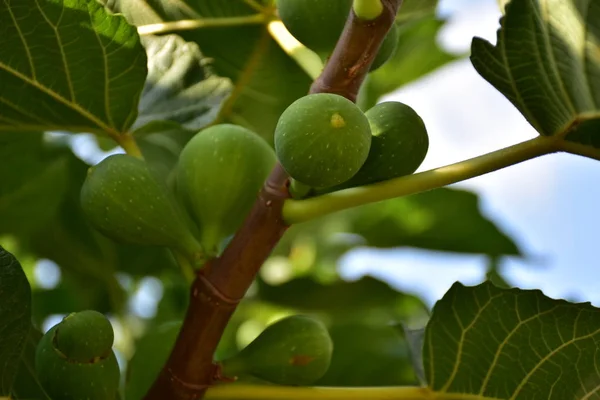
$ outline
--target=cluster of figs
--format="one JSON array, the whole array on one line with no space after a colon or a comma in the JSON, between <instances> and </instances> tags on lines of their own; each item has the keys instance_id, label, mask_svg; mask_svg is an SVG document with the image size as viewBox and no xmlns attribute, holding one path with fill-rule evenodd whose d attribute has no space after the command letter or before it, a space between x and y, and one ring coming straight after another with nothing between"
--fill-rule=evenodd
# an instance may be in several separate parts
<instances>
[{"instance_id":1,"label":"cluster of figs","mask_svg":"<svg viewBox=\"0 0 600 400\"><path fill-rule=\"evenodd\" d=\"M185 258L196 268L208 257L216 257L229 237L238 229L249 212L268 175L278 160L292 178L292 189L298 188L299 196L306 197L379 182L414 173L423 161L428 151L429 141L425 125L417 113L406 104L391 101L378 104L364 112L353 102L336 94L320 93L307 95L295 101L281 115L274 131L274 148L258 135L247 128L227 123L214 125L201 130L186 144L169 179L165 179L145 160L126 154L111 155L90 169L81 190L81 207L87 219L98 231L119 242L167 247ZM119 398L120 370L112 349L114 336L111 324L105 316L95 311L82 311L68 315L44 335L37 346L35 367L43 387L54 400L96 399L110 400ZM223 375L230 377L249 377L272 384L307 385L314 383L326 373L331 359L333 344L326 328L322 323L308 316L294 315L282 319L269 326L252 342L231 358L220 361ZM338 40L352 6L352 0L278 0L278 12L287 29L300 41L326 60ZM142 339L128 367L126 396L128 400L142 399L167 359L181 325L179 320L155 328ZM397 45L398 33L394 25L383 43L370 70L376 70L391 57Z\"/></svg>"},{"instance_id":2,"label":"cluster of figs","mask_svg":"<svg viewBox=\"0 0 600 400\"><path fill-rule=\"evenodd\" d=\"M35 367L39 382L49 397L55 400L115 400L123 398L119 389L121 378L120 368L113 350L114 332L110 321L101 313L91 310L86 310L68 315L43 336L36 348ZM260 381L268 384L291 385L309 385L322 377L329 368L333 348L333 344L327 329L323 323L311 317L302 315L291 315L278 320L266 327L254 340L235 355L219 361L221 375L229 380L238 379L243 382ZM156 327L139 342L134 356L129 362L124 397L128 400L142 400L166 362L182 323L175 320Z\"/></svg>"}]
</instances>

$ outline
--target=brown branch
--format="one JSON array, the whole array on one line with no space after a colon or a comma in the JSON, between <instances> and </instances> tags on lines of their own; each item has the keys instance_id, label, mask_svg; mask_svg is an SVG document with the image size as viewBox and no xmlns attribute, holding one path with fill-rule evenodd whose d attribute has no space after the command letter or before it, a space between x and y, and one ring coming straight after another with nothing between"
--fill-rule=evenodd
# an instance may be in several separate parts
<instances>
[{"instance_id":1,"label":"brown branch","mask_svg":"<svg viewBox=\"0 0 600 400\"><path fill-rule=\"evenodd\" d=\"M191 301L178 338L165 367L145 398L149 400L180 399L198 399L202 397L206 389L216 382L217 371L213 361L213 355L224 330L237 305L254 279L258 271L287 228L282 219L281 212L284 200L289 197L287 189L287 175L281 166L277 165L260 193L257 201L242 227L236 234L221 257L211 260L199 271L198 276L191 288Z\"/></svg>"},{"instance_id":2,"label":"brown branch","mask_svg":"<svg viewBox=\"0 0 600 400\"><path fill-rule=\"evenodd\" d=\"M281 213L284 202L289 196L288 190L289 178L281 165L276 165L244 223L220 257L210 261L199 271L191 289L191 300L180 332L168 361L146 396L144 400L182 400L201 399L208 388L220 378L217 368L213 361L213 356L228 321L255 278L260 268L287 229ZM375 20L367 22L360 20L351 12L341 37L323 73L311 86L310 93L326 92L339 94L355 101L358 91L379 48L394 19L401 0L383 0L385 12Z\"/></svg>"},{"instance_id":3,"label":"brown branch","mask_svg":"<svg viewBox=\"0 0 600 400\"><path fill-rule=\"evenodd\" d=\"M369 21L361 20L351 10L343 32L328 62L320 76L314 81L309 93L334 93L345 97L355 103L358 92L381 45L383 39L391 27L402 1L403 0L382 0L384 11L378 18Z\"/></svg>"}]
</instances>

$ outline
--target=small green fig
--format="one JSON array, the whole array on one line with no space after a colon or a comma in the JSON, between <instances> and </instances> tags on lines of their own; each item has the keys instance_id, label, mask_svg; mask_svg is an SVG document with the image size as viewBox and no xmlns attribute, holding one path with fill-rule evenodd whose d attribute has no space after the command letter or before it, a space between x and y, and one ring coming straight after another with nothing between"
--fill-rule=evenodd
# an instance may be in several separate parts
<instances>
[{"instance_id":1,"label":"small green fig","mask_svg":"<svg viewBox=\"0 0 600 400\"><path fill-rule=\"evenodd\" d=\"M249 375L273 383L287 385L310 385L322 377L328 370L330 363L333 349L333 345L327 329L321 322L306 316L297 315L284 318L270 325L253 341L235 356L221 362L223 375L229 377L240 375Z\"/></svg>"},{"instance_id":2,"label":"small green fig","mask_svg":"<svg viewBox=\"0 0 600 400\"><path fill-rule=\"evenodd\" d=\"M370 68L370 72L375 71L386 63L394 54L397 48L399 37L400 32L395 24L393 24L388 32L385 37L375 58L372 63Z\"/></svg>"},{"instance_id":3,"label":"small green fig","mask_svg":"<svg viewBox=\"0 0 600 400\"><path fill-rule=\"evenodd\" d=\"M327 58L334 48L342 32L352 6L353 0L277 0L277 7L279 16L287 29L297 40L318 54L323 58Z\"/></svg>"},{"instance_id":4,"label":"small green fig","mask_svg":"<svg viewBox=\"0 0 600 400\"><path fill-rule=\"evenodd\" d=\"M124 154L116 154L108 157L89 169L88 174L81 190L81 206L86 217L94 227L109 237L122 242L147 245L167 246L179 250L184 254L192 258L203 251L190 229L192 223L169 191L166 184L157 179L143 160Z\"/></svg>"},{"instance_id":5,"label":"small green fig","mask_svg":"<svg viewBox=\"0 0 600 400\"><path fill-rule=\"evenodd\" d=\"M276 158L272 148L255 133L243 127L230 124L218 124L202 130L189 141L181 153L177 167L176 185L179 195L200 229L201 243L209 255L217 255L220 242L237 230L251 209L263 184L276 163Z\"/></svg>"},{"instance_id":6,"label":"small green fig","mask_svg":"<svg viewBox=\"0 0 600 400\"><path fill-rule=\"evenodd\" d=\"M53 400L116 400L120 376L119 367L112 348L114 335L110 322L101 314L95 311L88 310L68 315L61 322L53 327L42 337L36 349L35 362L35 367L39 381L44 389Z\"/></svg>"},{"instance_id":7,"label":"small green fig","mask_svg":"<svg viewBox=\"0 0 600 400\"><path fill-rule=\"evenodd\" d=\"M384 102L376 105L365 113L370 123L373 137L368 158L356 175L349 180L333 190L359 186L375 183L414 173L425 159L429 145L429 140L426 128L422 118L409 106L399 102Z\"/></svg>"},{"instance_id":8,"label":"small green fig","mask_svg":"<svg viewBox=\"0 0 600 400\"><path fill-rule=\"evenodd\" d=\"M127 400L141 400L149 390L164 365L168 359L177 338L182 325L182 321L170 321L162 324L146 333L136 344L135 352L128 364L126 384L125 392Z\"/></svg>"},{"instance_id":9,"label":"small green fig","mask_svg":"<svg viewBox=\"0 0 600 400\"><path fill-rule=\"evenodd\" d=\"M289 175L301 183L318 188L325 188L345 182L357 173L367 158L371 143L371 132L368 120L358 106L342 96L328 93L320 93L305 96L295 101L281 114L274 133L275 149L280 162Z\"/></svg>"}]
</instances>

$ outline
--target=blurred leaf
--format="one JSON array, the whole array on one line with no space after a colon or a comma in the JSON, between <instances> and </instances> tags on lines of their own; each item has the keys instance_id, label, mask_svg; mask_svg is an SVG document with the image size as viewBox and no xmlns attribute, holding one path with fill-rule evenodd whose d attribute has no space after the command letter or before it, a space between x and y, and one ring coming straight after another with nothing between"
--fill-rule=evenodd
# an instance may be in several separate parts
<instances>
[{"instance_id":1,"label":"blurred leaf","mask_svg":"<svg viewBox=\"0 0 600 400\"><path fill-rule=\"evenodd\" d=\"M118 260L114 242L108 239L97 232L88 224L81 210L79 199L81 186L86 176L88 165L72 155L68 160L69 184L66 197L60 206L59 211L51 221L34 235L23 238L31 252L39 257L51 259L60 266L65 280L74 279L72 289L76 291L76 295L85 298L89 296L97 296L104 301L109 300L113 311L119 310L123 305L125 300L123 292L115 277L116 267ZM99 309L98 311L108 311Z\"/></svg>"},{"instance_id":2,"label":"blurred leaf","mask_svg":"<svg viewBox=\"0 0 600 400\"><path fill-rule=\"evenodd\" d=\"M498 287L507 289L513 286L507 281L507 279L503 273L502 268L499 257L489 257L488 262L486 274L486 279Z\"/></svg>"},{"instance_id":3,"label":"blurred leaf","mask_svg":"<svg viewBox=\"0 0 600 400\"><path fill-rule=\"evenodd\" d=\"M184 40L197 43L204 56L213 60L214 71L220 76L230 78L234 85L233 93L221 111L220 122L229 122L244 126L258 133L272 143L274 129L280 115L291 103L308 92L311 81L304 71L288 56L270 36L265 24L222 27L209 27L178 32ZM136 0L108 0L107 4L112 8L124 13L131 22L138 26L148 24L186 19L223 18L255 15L256 11L242 1L203 0L198 2L185 1L173 2L162 0L155 0L145 3L142 9Z\"/></svg>"},{"instance_id":4,"label":"blurred leaf","mask_svg":"<svg viewBox=\"0 0 600 400\"><path fill-rule=\"evenodd\" d=\"M291 226L273 251L273 255L261 269L261 275L269 282L271 264L277 264L280 270L285 263L285 271L276 271L291 277L309 275L321 282L328 282L338 280L337 268L338 258L356 245L362 238L346 234L350 226L342 214L332 214L325 217Z\"/></svg>"},{"instance_id":5,"label":"blurred leaf","mask_svg":"<svg viewBox=\"0 0 600 400\"><path fill-rule=\"evenodd\" d=\"M398 21L403 21L409 19L415 19L424 15L429 15L435 13L438 5L438 0L404 0L402 3L396 19Z\"/></svg>"},{"instance_id":6,"label":"blurred leaf","mask_svg":"<svg viewBox=\"0 0 600 400\"><path fill-rule=\"evenodd\" d=\"M509 0L497 0L498 5L504 15L506 5L511 1Z\"/></svg>"},{"instance_id":7,"label":"blurred leaf","mask_svg":"<svg viewBox=\"0 0 600 400\"><path fill-rule=\"evenodd\" d=\"M417 380L412 369L409 351L407 344L392 326L369 325L364 323L357 322L353 323L335 325L329 329L334 345L334 349L330 367L326 375L314 384L317 386L394 386L416 384Z\"/></svg>"},{"instance_id":8,"label":"blurred leaf","mask_svg":"<svg viewBox=\"0 0 600 400\"><path fill-rule=\"evenodd\" d=\"M155 327L140 339L136 344L136 349L133 357L128 365L126 383L126 400L141 400L150 388L167 360L178 336L182 323L181 321L170 321Z\"/></svg>"},{"instance_id":9,"label":"blurred leaf","mask_svg":"<svg viewBox=\"0 0 600 400\"><path fill-rule=\"evenodd\" d=\"M387 248L392 247L408 246L432 250L466 253L476 253L494 255L511 255L520 256L521 252L513 240L500 230L494 223L480 212L478 195L468 191L443 188L431 191L361 207L353 211L351 231L365 237L368 246Z\"/></svg>"},{"instance_id":10,"label":"blurred leaf","mask_svg":"<svg viewBox=\"0 0 600 400\"><path fill-rule=\"evenodd\" d=\"M122 16L108 14L101 5L94 1L74 0L64 2L28 0L21 0L17 2L0 2L0 46L3 50L0 55L0 130L59 130L102 133L114 136L126 132L136 118L138 100L146 75L146 57L135 29L127 24ZM85 56L80 52L85 48Z\"/></svg>"},{"instance_id":11,"label":"blurred leaf","mask_svg":"<svg viewBox=\"0 0 600 400\"><path fill-rule=\"evenodd\" d=\"M545 0L513 0L507 5L505 14L502 18L496 46L480 38L473 38L471 60L477 72L510 100L529 122L541 135L556 136L591 147L600 148L600 59L598 53L600 46L600 3L593 1L566 0L555 5Z\"/></svg>"},{"instance_id":12,"label":"blurred leaf","mask_svg":"<svg viewBox=\"0 0 600 400\"><path fill-rule=\"evenodd\" d=\"M340 281L328 284L321 284L310 278L297 278L277 286L266 284L263 280L258 280L258 295L261 300L277 304L277 305L302 311L326 313L335 318L362 318L368 314L371 318L379 316L384 320L395 319L411 319L417 316L427 315L427 308L421 300L416 297L397 291L384 282L371 277L367 276L355 282Z\"/></svg>"},{"instance_id":13,"label":"blurred leaf","mask_svg":"<svg viewBox=\"0 0 600 400\"><path fill-rule=\"evenodd\" d=\"M14 132L0 132L0 175L2 182L0 186L0 234L13 233L28 233L36 230L49 221L55 214L65 194L68 176L66 152L53 149L45 143L41 132L33 132L25 134L18 134Z\"/></svg>"},{"instance_id":14,"label":"blurred leaf","mask_svg":"<svg viewBox=\"0 0 600 400\"><path fill-rule=\"evenodd\" d=\"M189 140L194 136L195 132L191 132L179 127L174 129L161 131L144 135L137 140L138 145L147 163L152 166L153 171L163 180L168 181L171 174L178 161L180 153ZM151 123L145 127L156 126L156 123Z\"/></svg>"},{"instance_id":15,"label":"blurred leaf","mask_svg":"<svg viewBox=\"0 0 600 400\"><path fill-rule=\"evenodd\" d=\"M138 118L132 128L136 133L161 131L182 128L194 132L213 122L217 115L223 102L229 95L231 91L231 83L229 79L219 77L210 72L206 66L206 62L196 44L187 42L177 35L167 35L165 36L144 36L142 42L146 48L148 59L148 75L140 101ZM148 123L154 128L149 129Z\"/></svg>"},{"instance_id":16,"label":"blurred leaf","mask_svg":"<svg viewBox=\"0 0 600 400\"><path fill-rule=\"evenodd\" d=\"M37 345L42 337L42 333L33 327L26 338L24 349L20 359L18 372L15 381L13 389L13 395L15 399L24 399L51 400L42 387L35 371L35 354Z\"/></svg>"},{"instance_id":17,"label":"blurred leaf","mask_svg":"<svg viewBox=\"0 0 600 400\"><path fill-rule=\"evenodd\" d=\"M11 395L15 379L18 371L20 358L28 335L31 328L31 289L19 262L13 255L0 246L0 330L2 337L0 344L0 396L7 396Z\"/></svg>"},{"instance_id":18,"label":"blurred leaf","mask_svg":"<svg viewBox=\"0 0 600 400\"><path fill-rule=\"evenodd\" d=\"M501 399L589 399L597 397L600 372L597 367L600 360L600 309L592 307L589 303L576 304L549 298L538 290L501 289L488 282L468 288L457 282L435 306L432 317L427 327L424 351L425 370L430 388L438 393L475 395Z\"/></svg>"},{"instance_id":19,"label":"blurred leaf","mask_svg":"<svg viewBox=\"0 0 600 400\"><path fill-rule=\"evenodd\" d=\"M389 61L380 68L369 74L359 93L357 103L363 110L367 110L374 106L383 95L390 93L403 86L418 79L452 61L456 60L458 57L450 54L441 49L436 41L440 30L446 22L437 18L433 12L425 17L411 20L397 24L399 32L398 46L395 53Z\"/></svg>"},{"instance_id":20,"label":"blurred leaf","mask_svg":"<svg viewBox=\"0 0 600 400\"><path fill-rule=\"evenodd\" d=\"M150 324L153 326L175 320L182 320L185 316L186 311L189 303L190 291L190 286L184 278L180 274L170 273L165 273L161 275L161 279L163 286L163 295L158 305L156 314Z\"/></svg>"}]
</instances>

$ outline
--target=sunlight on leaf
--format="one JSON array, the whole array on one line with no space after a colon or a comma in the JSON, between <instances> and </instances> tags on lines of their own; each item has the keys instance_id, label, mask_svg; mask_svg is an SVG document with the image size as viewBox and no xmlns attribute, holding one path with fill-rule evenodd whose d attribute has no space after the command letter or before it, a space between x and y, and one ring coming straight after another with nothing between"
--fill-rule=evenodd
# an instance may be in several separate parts
<instances>
[{"instance_id":1,"label":"sunlight on leaf","mask_svg":"<svg viewBox=\"0 0 600 400\"><path fill-rule=\"evenodd\" d=\"M309 77L292 58L288 56L268 33L266 24L250 25L244 24L234 25L228 26L215 26L175 32L186 41L197 43L203 55L212 60L211 66L219 76L231 79L234 84L232 93L219 115L219 122L233 123L247 127L262 136L270 143L273 139L273 131L280 115L293 101L307 93L311 82ZM106 4L113 9L124 13L130 22L138 26L147 24L194 19L221 19L256 15L256 10L243 1L206 0L193 2L183 1L154 0L149 2L136 0L107 0ZM260 0L260 4L269 3Z\"/></svg>"},{"instance_id":2,"label":"sunlight on leaf","mask_svg":"<svg viewBox=\"0 0 600 400\"><path fill-rule=\"evenodd\" d=\"M600 311L587 303L571 303L546 297L538 290L501 289L487 282L474 287L466 287L457 282L434 307L432 317L427 327L424 348L424 364L429 387L438 393L440 398L450 398L450 394L465 394L467 398L490 398L515 400L526 399L596 399L600 389Z\"/></svg>"},{"instance_id":3,"label":"sunlight on leaf","mask_svg":"<svg viewBox=\"0 0 600 400\"><path fill-rule=\"evenodd\" d=\"M60 130L76 132L94 132L115 137L127 131L137 116L137 105L146 75L146 57L135 28L128 25L122 16L110 15L97 1L77 0L21 0L17 1L3 0L0 4L0 87L0 130Z\"/></svg>"},{"instance_id":4,"label":"sunlight on leaf","mask_svg":"<svg viewBox=\"0 0 600 400\"><path fill-rule=\"evenodd\" d=\"M480 38L473 39L471 60L477 72L509 99L541 135L562 137L566 140L600 149L600 2L593 0L512 0L506 7L506 14L502 18L496 46Z\"/></svg>"}]
</instances>

